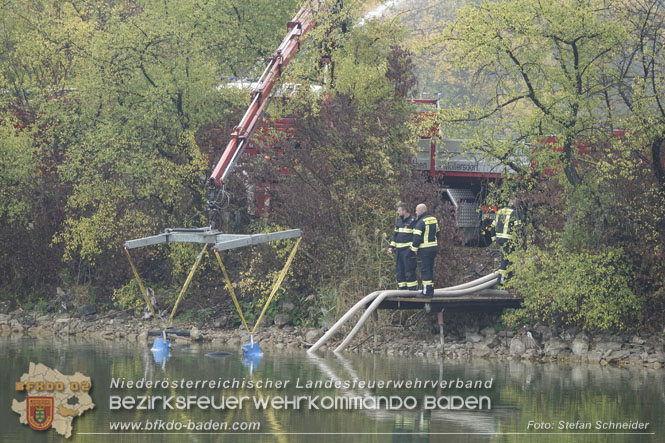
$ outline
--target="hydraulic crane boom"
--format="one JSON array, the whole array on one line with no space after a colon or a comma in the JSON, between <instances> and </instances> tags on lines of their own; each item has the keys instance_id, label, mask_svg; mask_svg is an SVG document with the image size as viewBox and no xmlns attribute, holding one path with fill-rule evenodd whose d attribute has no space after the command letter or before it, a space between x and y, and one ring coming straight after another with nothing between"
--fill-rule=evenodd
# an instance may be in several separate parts
<instances>
[{"instance_id":1,"label":"hydraulic crane boom","mask_svg":"<svg viewBox=\"0 0 665 443\"><path fill-rule=\"evenodd\" d=\"M152 245L172 243L195 243L204 245L197 257L174 305L166 327L170 324L202 258L210 244L214 245L215 254L239 314L250 336L250 343L243 345L243 353L256 356L261 354L258 344L253 340L253 336L270 302L277 292L289 268L301 239L301 231L297 229L257 234L225 234L218 230L215 225L220 208L219 199L224 192L222 186L248 144L252 135L258 127L277 81L300 48L301 40L315 25L314 19L317 11L313 7L330 0L305 0L305 4L288 24L286 36L270 59L258 82L258 86L251 94L251 102L239 124L233 129L230 140L208 180L209 190L208 206L210 226L203 228L189 228L167 229L162 234L126 241L124 247L135 277L145 300L153 315L156 314L128 250ZM273 288L253 329L250 331L233 291L233 287L224 268L219 252L284 239L298 238ZM165 329L161 339L156 340L153 350L168 353L169 346ZM337 5L341 6L341 0L337 0Z\"/></svg>"},{"instance_id":2,"label":"hydraulic crane boom","mask_svg":"<svg viewBox=\"0 0 665 443\"><path fill-rule=\"evenodd\" d=\"M248 144L250 139L260 122L263 114L270 100L270 96L273 89L284 70L300 48L301 40L315 25L313 4L321 2L315 0L307 0L303 7L287 25L287 34L275 52L269 59L268 63L258 82L258 86L251 94L251 102L240 122L232 131L230 140L209 179L210 195L209 193L208 207L210 214L211 227L214 223L215 215L217 211L217 201L221 187L232 170Z\"/></svg>"}]
</instances>

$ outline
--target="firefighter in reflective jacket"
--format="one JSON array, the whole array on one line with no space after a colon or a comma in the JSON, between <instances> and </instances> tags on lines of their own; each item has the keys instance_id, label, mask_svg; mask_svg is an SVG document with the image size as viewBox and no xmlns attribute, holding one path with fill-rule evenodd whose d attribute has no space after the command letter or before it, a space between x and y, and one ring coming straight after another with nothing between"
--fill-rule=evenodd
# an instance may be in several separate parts
<instances>
[{"instance_id":1,"label":"firefighter in reflective jacket","mask_svg":"<svg viewBox=\"0 0 665 443\"><path fill-rule=\"evenodd\" d=\"M437 219L429 213L427 206L423 204L419 204L416 208L416 223L413 230L413 236L411 250L417 254L417 262L420 272L423 286L422 293L418 297L432 297L434 289L433 282L433 267L438 247L438 242L437 242L439 230Z\"/></svg>"},{"instance_id":2,"label":"firefighter in reflective jacket","mask_svg":"<svg viewBox=\"0 0 665 443\"><path fill-rule=\"evenodd\" d=\"M409 213L407 203L399 203L397 206L397 212L398 216L396 220L394 234L387 253L392 253L394 248L396 255L396 270L398 286L399 289L417 290L418 284L416 278L416 259L415 255L410 249L412 239L413 227L415 223L415 217Z\"/></svg>"},{"instance_id":3,"label":"firefighter in reflective jacket","mask_svg":"<svg viewBox=\"0 0 665 443\"><path fill-rule=\"evenodd\" d=\"M505 271L510 263L507 256L515 250L515 228L522 223L519 213L516 208L517 200L514 196L509 199L509 205L497 211L496 216L492 224L495 234L492 240L497 242L501 253L501 264L498 272L499 276L498 284L506 280L510 275Z\"/></svg>"}]
</instances>

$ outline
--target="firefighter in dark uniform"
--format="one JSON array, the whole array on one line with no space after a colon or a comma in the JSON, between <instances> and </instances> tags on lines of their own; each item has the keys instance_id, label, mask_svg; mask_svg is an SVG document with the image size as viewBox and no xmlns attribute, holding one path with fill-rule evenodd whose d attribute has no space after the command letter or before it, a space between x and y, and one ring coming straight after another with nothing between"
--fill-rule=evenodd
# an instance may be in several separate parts
<instances>
[{"instance_id":1,"label":"firefighter in dark uniform","mask_svg":"<svg viewBox=\"0 0 665 443\"><path fill-rule=\"evenodd\" d=\"M411 250L417 254L417 263L420 271L423 288L419 297L432 297L434 289L433 276L433 267L438 247L438 237L439 229L437 219L428 212L427 206L423 204L419 204L416 208L416 223L413 230L413 236Z\"/></svg>"},{"instance_id":2,"label":"firefighter in dark uniform","mask_svg":"<svg viewBox=\"0 0 665 443\"><path fill-rule=\"evenodd\" d=\"M506 280L510 275L505 271L510 263L507 256L515 250L515 231L517 226L521 224L521 218L517 209L516 210L517 200L515 197L511 197L508 206L504 207L497 211L496 216L492 224L495 234L492 240L497 242L501 253L501 264L498 272L499 276L498 284Z\"/></svg>"},{"instance_id":3,"label":"firefighter in dark uniform","mask_svg":"<svg viewBox=\"0 0 665 443\"><path fill-rule=\"evenodd\" d=\"M394 234L391 242L390 247L387 251L390 255L395 249L396 261L396 270L398 286L399 289L417 290L418 283L416 277L416 258L414 253L410 250L412 238L413 228L415 221L415 217L408 212L408 207L406 203L399 203L397 206L397 212L398 216L396 220Z\"/></svg>"}]
</instances>

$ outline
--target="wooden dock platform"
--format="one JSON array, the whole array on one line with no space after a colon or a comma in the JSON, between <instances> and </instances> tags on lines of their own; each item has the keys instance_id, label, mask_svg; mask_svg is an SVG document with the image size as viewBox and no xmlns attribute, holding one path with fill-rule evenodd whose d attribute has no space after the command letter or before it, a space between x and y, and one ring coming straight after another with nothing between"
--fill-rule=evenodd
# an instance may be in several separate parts
<instances>
[{"instance_id":1,"label":"wooden dock platform","mask_svg":"<svg viewBox=\"0 0 665 443\"><path fill-rule=\"evenodd\" d=\"M431 298L425 298L398 296L386 298L378 307L378 309L403 310L412 309L424 309L428 312L439 312L443 309L447 312L493 312L500 311L507 308L518 308L522 305L523 299L511 295L508 291L493 289L486 289L473 294L460 296L435 296Z\"/></svg>"}]
</instances>

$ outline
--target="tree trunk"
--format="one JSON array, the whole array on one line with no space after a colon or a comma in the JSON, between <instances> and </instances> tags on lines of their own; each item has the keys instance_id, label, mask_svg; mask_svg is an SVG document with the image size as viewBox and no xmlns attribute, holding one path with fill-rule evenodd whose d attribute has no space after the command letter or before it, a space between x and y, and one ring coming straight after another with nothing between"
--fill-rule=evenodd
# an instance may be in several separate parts
<instances>
[{"instance_id":1,"label":"tree trunk","mask_svg":"<svg viewBox=\"0 0 665 443\"><path fill-rule=\"evenodd\" d=\"M563 148L564 159L563 164L564 172L568 181L573 187L577 187L581 182L581 180L576 168L574 159L575 157L573 142L570 138L566 138Z\"/></svg>"},{"instance_id":2,"label":"tree trunk","mask_svg":"<svg viewBox=\"0 0 665 443\"><path fill-rule=\"evenodd\" d=\"M662 147L663 143L665 140L665 136L659 136L654 139L651 147L652 161L652 168L661 190L665 191L665 172L663 168Z\"/></svg>"}]
</instances>

